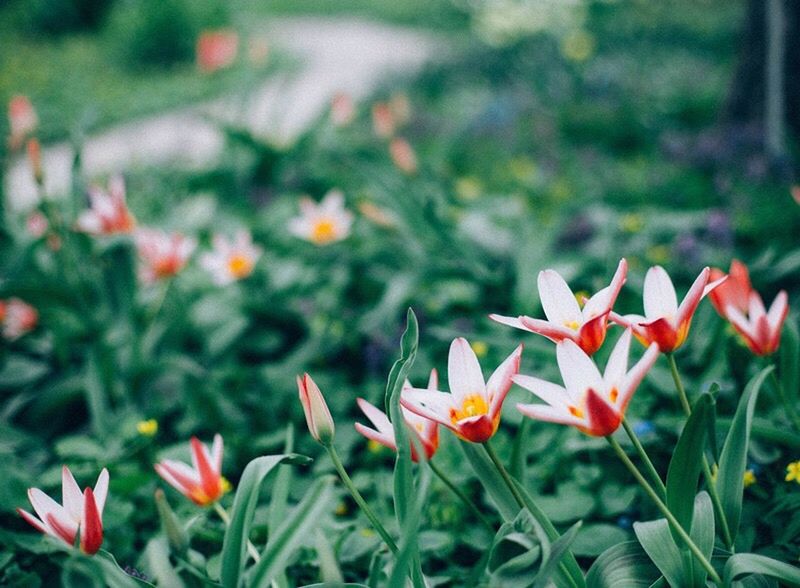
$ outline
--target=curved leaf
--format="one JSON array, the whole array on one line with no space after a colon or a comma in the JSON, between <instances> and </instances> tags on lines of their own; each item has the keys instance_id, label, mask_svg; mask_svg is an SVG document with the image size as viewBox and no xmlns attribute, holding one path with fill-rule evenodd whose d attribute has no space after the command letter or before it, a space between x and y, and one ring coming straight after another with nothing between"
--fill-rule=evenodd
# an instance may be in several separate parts
<instances>
[{"instance_id":1,"label":"curved leaf","mask_svg":"<svg viewBox=\"0 0 800 588\"><path fill-rule=\"evenodd\" d=\"M602 553L591 567L586 576L586 588L648 588L658 580L660 573L637 541L629 541L614 546Z\"/></svg>"},{"instance_id":2,"label":"curved leaf","mask_svg":"<svg viewBox=\"0 0 800 588\"><path fill-rule=\"evenodd\" d=\"M225 534L222 551L221 576L221 583L227 588L238 588L245 561L246 543L248 539L253 516L259 496L260 486L265 476L276 466L281 463L307 463L308 459L303 456L293 455L261 456L248 463L241 478L234 500L231 522Z\"/></svg>"},{"instance_id":3,"label":"curved leaf","mask_svg":"<svg viewBox=\"0 0 800 588\"><path fill-rule=\"evenodd\" d=\"M634 523L634 531L643 549L666 579L670 586L679 587L691 585L687 580L683 557L670 532L670 528L666 519L659 519L654 521Z\"/></svg>"},{"instance_id":4,"label":"curved leaf","mask_svg":"<svg viewBox=\"0 0 800 588\"><path fill-rule=\"evenodd\" d=\"M740 576L750 574L759 574L774 578L790 586L800 586L800 568L788 564L765 556L751 553L744 553L731 556L725 565L723 578L725 587L730 586L732 582Z\"/></svg>"},{"instance_id":5,"label":"curved leaf","mask_svg":"<svg viewBox=\"0 0 800 588\"><path fill-rule=\"evenodd\" d=\"M715 538L715 524L713 504L708 492L702 491L694 498L694 509L692 526L690 532L690 536L707 560L711 561ZM695 561L693 567L693 573L694 585L702 587L706 585L707 572L704 567Z\"/></svg>"},{"instance_id":6,"label":"curved leaf","mask_svg":"<svg viewBox=\"0 0 800 588\"><path fill-rule=\"evenodd\" d=\"M733 419L720 456L719 467L716 484L720 498L721 506L727 520L732 540L735 540L738 531L741 515L744 485L744 475L746 468L748 447L754 411L760 390L766 377L775 368L771 366L764 369L751 379L745 388Z\"/></svg>"}]
</instances>

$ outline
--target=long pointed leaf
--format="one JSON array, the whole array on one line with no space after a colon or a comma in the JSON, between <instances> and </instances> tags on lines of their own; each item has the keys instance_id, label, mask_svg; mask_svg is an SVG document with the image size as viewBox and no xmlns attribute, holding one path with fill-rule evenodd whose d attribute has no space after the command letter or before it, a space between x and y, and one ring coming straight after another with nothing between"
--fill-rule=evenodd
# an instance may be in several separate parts
<instances>
[{"instance_id":1,"label":"long pointed leaf","mask_svg":"<svg viewBox=\"0 0 800 588\"><path fill-rule=\"evenodd\" d=\"M733 419L720 457L718 474L716 482L722 508L727 520L732 539L737 537L741 514L744 485L743 479L746 467L749 441L754 411L760 390L766 377L775 368L769 367L764 369L751 379L745 388Z\"/></svg>"},{"instance_id":2,"label":"long pointed leaf","mask_svg":"<svg viewBox=\"0 0 800 588\"><path fill-rule=\"evenodd\" d=\"M800 586L800 568L788 564L768 557L751 553L744 553L731 556L725 566L723 580L726 587L730 586L733 581L740 576L748 574L760 574L774 578L789 586Z\"/></svg>"},{"instance_id":3,"label":"long pointed leaf","mask_svg":"<svg viewBox=\"0 0 800 588\"><path fill-rule=\"evenodd\" d=\"M587 588L647 588L656 583L660 575L658 571L637 541L628 541L611 547L601 554L588 571L586 578Z\"/></svg>"}]
</instances>

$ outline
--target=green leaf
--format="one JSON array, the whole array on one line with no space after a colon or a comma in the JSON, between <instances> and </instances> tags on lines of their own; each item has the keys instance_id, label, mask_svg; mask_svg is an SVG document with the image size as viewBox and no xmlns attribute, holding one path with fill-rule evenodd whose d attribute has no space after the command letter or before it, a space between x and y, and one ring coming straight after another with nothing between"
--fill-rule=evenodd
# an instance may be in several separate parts
<instances>
[{"instance_id":1,"label":"green leaf","mask_svg":"<svg viewBox=\"0 0 800 588\"><path fill-rule=\"evenodd\" d=\"M153 584L129 575L120 567L111 553L101 549L91 559L92 562L96 562L99 566L104 583L107 588L140 588L143 586L153 587Z\"/></svg>"},{"instance_id":2,"label":"green leaf","mask_svg":"<svg viewBox=\"0 0 800 588\"><path fill-rule=\"evenodd\" d=\"M275 477L275 481L272 489L267 522L268 532L270 536L275 533L279 525L284 519L288 504L289 491L292 483L293 468L280 468ZM293 425L288 425L286 433L286 439L284 447L284 454L290 454L294 449L294 429Z\"/></svg>"},{"instance_id":3,"label":"green leaf","mask_svg":"<svg viewBox=\"0 0 800 588\"><path fill-rule=\"evenodd\" d=\"M258 563L253 566L250 576L248 585L257 588L266 588L284 569L297 546L311 531L318 523L323 513L330 507L332 479L327 477L317 480L276 533L269 541Z\"/></svg>"},{"instance_id":4,"label":"green leaf","mask_svg":"<svg viewBox=\"0 0 800 588\"><path fill-rule=\"evenodd\" d=\"M703 462L706 436L709 429L710 412L713 399L708 393L704 393L696 401L676 446L668 470L666 484L667 493L666 498L667 506L683 529L688 532L692 526L694 502ZM671 529L672 535L676 544L682 544L675 530ZM665 573L668 580L669 576Z\"/></svg>"},{"instance_id":5,"label":"green leaf","mask_svg":"<svg viewBox=\"0 0 800 588\"><path fill-rule=\"evenodd\" d=\"M690 536L707 560L711 561L715 538L715 524L713 504L708 492L702 491L695 497L693 519ZM708 571L698 562L693 560L693 577L695 586L705 587Z\"/></svg>"},{"instance_id":6,"label":"green leaf","mask_svg":"<svg viewBox=\"0 0 800 588\"><path fill-rule=\"evenodd\" d=\"M320 571L320 575L325 583L335 585L344 583L343 577L332 548L324 533L317 529L315 535L315 543Z\"/></svg>"},{"instance_id":7,"label":"green leaf","mask_svg":"<svg viewBox=\"0 0 800 588\"><path fill-rule=\"evenodd\" d=\"M732 540L737 536L741 515L744 485L743 479L746 467L748 447L754 411L760 390L766 377L775 368L767 367L752 378L745 388L733 419L720 456L718 473L716 482L722 509L727 520Z\"/></svg>"},{"instance_id":8,"label":"green leaf","mask_svg":"<svg viewBox=\"0 0 800 588\"><path fill-rule=\"evenodd\" d=\"M572 551L576 556L589 557L596 557L613 545L621 543L630 539L630 534L623 529L615 525L604 523L588 524L581 528L575 540L572 544Z\"/></svg>"},{"instance_id":9,"label":"green leaf","mask_svg":"<svg viewBox=\"0 0 800 588\"><path fill-rule=\"evenodd\" d=\"M666 579L670 586L678 587L689 586L691 582L687 580L681 551L670 533L669 525L666 519L659 519L652 521L634 523L634 531L644 550Z\"/></svg>"},{"instance_id":10,"label":"green leaf","mask_svg":"<svg viewBox=\"0 0 800 588\"><path fill-rule=\"evenodd\" d=\"M800 586L800 568L788 564L765 556L749 553L743 553L731 556L726 563L723 576L724 586L728 587L738 577L749 574L759 574L774 578L790 586Z\"/></svg>"},{"instance_id":11,"label":"green leaf","mask_svg":"<svg viewBox=\"0 0 800 588\"><path fill-rule=\"evenodd\" d=\"M507 522L513 521L519 512L520 508L513 495L493 464L481 447L463 440L459 444L470 465L503 519Z\"/></svg>"},{"instance_id":12,"label":"green leaf","mask_svg":"<svg viewBox=\"0 0 800 588\"><path fill-rule=\"evenodd\" d=\"M183 588L184 584L182 580L171 564L169 557L170 549L166 537L159 536L148 541L144 551L144 556L148 573L157 581L159 586L168 586L178 588Z\"/></svg>"},{"instance_id":13,"label":"green leaf","mask_svg":"<svg viewBox=\"0 0 800 588\"><path fill-rule=\"evenodd\" d=\"M782 387L786 396L786 400L793 405L797 406L798 396L800 392L800 334L794 317L790 317L784 324L780 349L780 378Z\"/></svg>"},{"instance_id":14,"label":"green leaf","mask_svg":"<svg viewBox=\"0 0 800 588\"><path fill-rule=\"evenodd\" d=\"M512 522L504 523L495 535L487 563L487 570L490 574L490 585L500 588L523 588L532 585L544 561L551 553L550 542L544 530L527 509L523 509Z\"/></svg>"},{"instance_id":15,"label":"green leaf","mask_svg":"<svg viewBox=\"0 0 800 588\"><path fill-rule=\"evenodd\" d=\"M245 561L246 543L248 539L253 516L258 499L261 484L265 476L276 466L281 463L298 463L303 456L289 455L261 456L253 460L247 465L241 478L234 500L231 522L225 534L222 552L221 583L227 588L238 588Z\"/></svg>"},{"instance_id":16,"label":"green leaf","mask_svg":"<svg viewBox=\"0 0 800 588\"><path fill-rule=\"evenodd\" d=\"M44 362L29 359L20 355L10 355L0 371L0 388L18 388L35 382L45 376L49 371L48 365Z\"/></svg>"},{"instance_id":17,"label":"green leaf","mask_svg":"<svg viewBox=\"0 0 800 588\"><path fill-rule=\"evenodd\" d=\"M576 538L582 525L582 521L578 521L566 532L550 546L550 550L549 557L546 557L534 581L534 588L546 588L549 584L557 572L557 567L564 557L569 553L569 549Z\"/></svg>"},{"instance_id":18,"label":"green leaf","mask_svg":"<svg viewBox=\"0 0 800 588\"><path fill-rule=\"evenodd\" d=\"M586 588L649 588L660 576L659 572L637 541L629 541L614 546L602 553L590 568L586 576Z\"/></svg>"}]
</instances>

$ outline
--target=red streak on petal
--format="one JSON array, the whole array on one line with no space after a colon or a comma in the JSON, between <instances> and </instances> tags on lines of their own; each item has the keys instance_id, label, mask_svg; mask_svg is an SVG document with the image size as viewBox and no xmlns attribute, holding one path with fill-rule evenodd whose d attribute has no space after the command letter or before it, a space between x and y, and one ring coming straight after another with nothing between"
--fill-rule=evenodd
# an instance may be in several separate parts
<instances>
[{"instance_id":1,"label":"red streak on petal","mask_svg":"<svg viewBox=\"0 0 800 588\"><path fill-rule=\"evenodd\" d=\"M97 552L102 544L103 540L103 528L101 518L98 510L93 492L91 488L86 488L84 492L84 510L81 533L80 546L81 550L86 553L91 555Z\"/></svg>"},{"instance_id":2,"label":"red streak on petal","mask_svg":"<svg viewBox=\"0 0 800 588\"><path fill-rule=\"evenodd\" d=\"M192 437L191 442L192 451L196 461L200 476L203 491L210 501L212 501L219 497L221 493L221 487L220 476L215 472L207 459L201 443L196 437Z\"/></svg>"},{"instance_id":3,"label":"red streak on petal","mask_svg":"<svg viewBox=\"0 0 800 588\"><path fill-rule=\"evenodd\" d=\"M594 390L590 388L587 393L586 400L586 405L587 419L589 423L589 427L580 429L586 433L593 436L606 436L611 434L616 431L620 424L621 420L621 415L610 407Z\"/></svg>"},{"instance_id":4,"label":"red streak on petal","mask_svg":"<svg viewBox=\"0 0 800 588\"><path fill-rule=\"evenodd\" d=\"M608 311L586 322L580 329L577 343L586 354L591 356L598 350L604 341L607 329L607 323Z\"/></svg>"}]
</instances>

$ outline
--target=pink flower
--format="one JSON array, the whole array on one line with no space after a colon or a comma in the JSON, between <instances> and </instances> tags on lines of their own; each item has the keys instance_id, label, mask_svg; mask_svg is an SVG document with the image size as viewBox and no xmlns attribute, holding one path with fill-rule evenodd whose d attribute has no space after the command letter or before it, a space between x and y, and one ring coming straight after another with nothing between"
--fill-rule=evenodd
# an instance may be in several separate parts
<instances>
[{"instance_id":1,"label":"pink flower","mask_svg":"<svg viewBox=\"0 0 800 588\"><path fill-rule=\"evenodd\" d=\"M26 221L26 228L28 233L33 237L37 239L43 237L49 227L49 223L45 215L39 211L33 211L28 217Z\"/></svg>"},{"instance_id":2,"label":"pink flower","mask_svg":"<svg viewBox=\"0 0 800 588\"><path fill-rule=\"evenodd\" d=\"M508 317L494 314L489 317L500 323L542 335L557 343L566 339L572 340L581 347L586 354L592 355L599 349L605 339L609 314L626 279L627 263L625 259L621 259L611 283L586 301L582 311L574 294L561 276L553 270L546 270L539 273L538 280L538 287L541 303L548 320L535 319L528 316Z\"/></svg>"},{"instance_id":3,"label":"pink flower","mask_svg":"<svg viewBox=\"0 0 800 588\"><path fill-rule=\"evenodd\" d=\"M261 248L254 245L249 232L244 230L237 232L235 240L231 242L221 235L213 235L213 252L202 254L200 261L201 266L212 275L213 281L218 285L226 285L249 276L252 272L262 252Z\"/></svg>"},{"instance_id":4,"label":"pink flower","mask_svg":"<svg viewBox=\"0 0 800 588\"><path fill-rule=\"evenodd\" d=\"M674 287L666 271L660 265L649 268L645 278L643 295L645 316L637 315L620 316L612 312L610 316L612 320L625 327L630 327L639 340L646 345L656 342L662 352L669 353L680 347L686 339L694 312L702 298L721 284L725 278L710 283L710 268L704 268L691 287L679 307Z\"/></svg>"},{"instance_id":5,"label":"pink flower","mask_svg":"<svg viewBox=\"0 0 800 588\"><path fill-rule=\"evenodd\" d=\"M306 419L309 431L315 440L326 446L332 443L335 431L335 425L325 400L319 388L307 372L302 378L297 377L299 396Z\"/></svg>"},{"instance_id":6,"label":"pink flower","mask_svg":"<svg viewBox=\"0 0 800 588\"><path fill-rule=\"evenodd\" d=\"M135 240L139 256L143 265L140 271L142 279L148 283L152 283L160 279L172 277L183 269L196 246L196 240L178 233L169 234L161 230L155 229L138 229L135 234Z\"/></svg>"},{"instance_id":7,"label":"pink flower","mask_svg":"<svg viewBox=\"0 0 800 588\"><path fill-rule=\"evenodd\" d=\"M219 499L222 495L230 489L230 484L221 476L221 470L223 451L223 440L220 434L215 434L211 451L195 437L191 438L190 443L192 466L173 460L163 460L154 466L157 473L170 485L199 506L207 506Z\"/></svg>"},{"instance_id":8,"label":"pink flower","mask_svg":"<svg viewBox=\"0 0 800 588\"><path fill-rule=\"evenodd\" d=\"M21 147L26 137L33 133L36 129L38 125L38 117L29 99L23 95L15 95L10 101L8 107L8 115L10 126L11 134L9 138L9 144L12 149L17 149Z\"/></svg>"},{"instance_id":9,"label":"pink flower","mask_svg":"<svg viewBox=\"0 0 800 588\"><path fill-rule=\"evenodd\" d=\"M238 36L235 31L228 29L205 31L197 39L196 54L198 66L204 73L210 73L228 67L235 61L238 50Z\"/></svg>"},{"instance_id":10,"label":"pink flower","mask_svg":"<svg viewBox=\"0 0 800 588\"><path fill-rule=\"evenodd\" d=\"M333 124L340 127L345 126L351 123L355 115L355 108L353 100L349 94L342 92L338 92L333 97L331 103L331 109L330 114Z\"/></svg>"},{"instance_id":11,"label":"pink flower","mask_svg":"<svg viewBox=\"0 0 800 588\"><path fill-rule=\"evenodd\" d=\"M79 545L82 552L92 555L98 551L103 541L102 515L108 491L109 472L104 468L98 477L94 490L88 487L82 493L70 470L65 465L62 469L62 493L63 507L38 488L29 488L28 495L30 502L39 518L18 507L17 512L29 523L39 531L61 540L70 547L74 546L76 538L80 535Z\"/></svg>"},{"instance_id":12,"label":"pink flower","mask_svg":"<svg viewBox=\"0 0 800 588\"><path fill-rule=\"evenodd\" d=\"M109 181L107 193L97 186L90 187L88 192L91 206L80 215L76 223L78 230L95 235L106 235L130 233L135 229L136 223L135 219L127 207L124 181L121 176L114 176Z\"/></svg>"},{"instance_id":13,"label":"pink flower","mask_svg":"<svg viewBox=\"0 0 800 588\"><path fill-rule=\"evenodd\" d=\"M3 337L9 340L14 340L31 331L35 328L38 323L39 316L37 310L32 306L17 298L12 298L5 301L0 301L0 324L2 324L2 331Z\"/></svg>"},{"instance_id":14,"label":"pink flower","mask_svg":"<svg viewBox=\"0 0 800 588\"><path fill-rule=\"evenodd\" d=\"M393 427L386 414L364 399L358 397L357 402L362 411L372 423L375 429L356 423L355 427L357 431L367 438L396 451L396 443ZM401 406L402 415L407 425L417 436L425 452L426 458L430 459L436 451L439 443L438 428L437 422L420 416ZM434 392L438 389L438 376L436 370L432 370L430 376L427 390ZM417 462L418 458L414 444L412 442L411 447L412 461ZM410 384L407 380L404 384L402 394L412 389Z\"/></svg>"},{"instance_id":15,"label":"pink flower","mask_svg":"<svg viewBox=\"0 0 800 588\"><path fill-rule=\"evenodd\" d=\"M760 295L752 288L747 267L737 260L733 260L727 280L709 294L711 301L720 315L730 321L734 328L743 338L753 353L760 356L770 355L776 351L780 343L782 327L789 311L787 294L785 290L780 291L767 311ZM717 268L712 268L710 280L724 278L725 274Z\"/></svg>"},{"instance_id":16,"label":"pink flower","mask_svg":"<svg viewBox=\"0 0 800 588\"><path fill-rule=\"evenodd\" d=\"M394 134L396 126L395 118L389 105L385 102L377 102L372 107L372 119L373 129L375 133L379 138L388 139Z\"/></svg>"},{"instance_id":17,"label":"pink flower","mask_svg":"<svg viewBox=\"0 0 800 588\"><path fill-rule=\"evenodd\" d=\"M641 381L657 359L659 351L657 344L651 344L643 356L631 370L627 371L628 359L632 332L629 328L620 338L612 352L602 376L591 358L571 340L565 339L557 345L557 360L566 388L531 376L517 375L512 378L514 382L544 400L546 404L518 404L518 409L525 415L538 420L574 426L585 433L594 436L606 436L612 434L619 426L632 396Z\"/></svg>"},{"instance_id":18,"label":"pink flower","mask_svg":"<svg viewBox=\"0 0 800 588\"><path fill-rule=\"evenodd\" d=\"M439 423L451 429L462 439L482 444L493 436L499 425L502 404L512 384L512 376L518 372L523 345L518 346L485 383L477 357L465 338L457 338L451 344L448 362L448 379L451 393L412 388L404 391L401 396L401 406L421 416Z\"/></svg>"},{"instance_id":19,"label":"pink flower","mask_svg":"<svg viewBox=\"0 0 800 588\"><path fill-rule=\"evenodd\" d=\"M331 190L325 196L319 205L309 198L301 198L300 203L301 216L289 220L288 230L296 236L309 241L317 245L326 245L346 238L349 234L353 219L353 214L344 208L344 194L338 190Z\"/></svg>"},{"instance_id":20,"label":"pink flower","mask_svg":"<svg viewBox=\"0 0 800 588\"><path fill-rule=\"evenodd\" d=\"M390 142L389 149L391 157L395 165L403 172L410 175L416 173L418 166L416 154L410 144L404 138L395 138Z\"/></svg>"}]
</instances>

